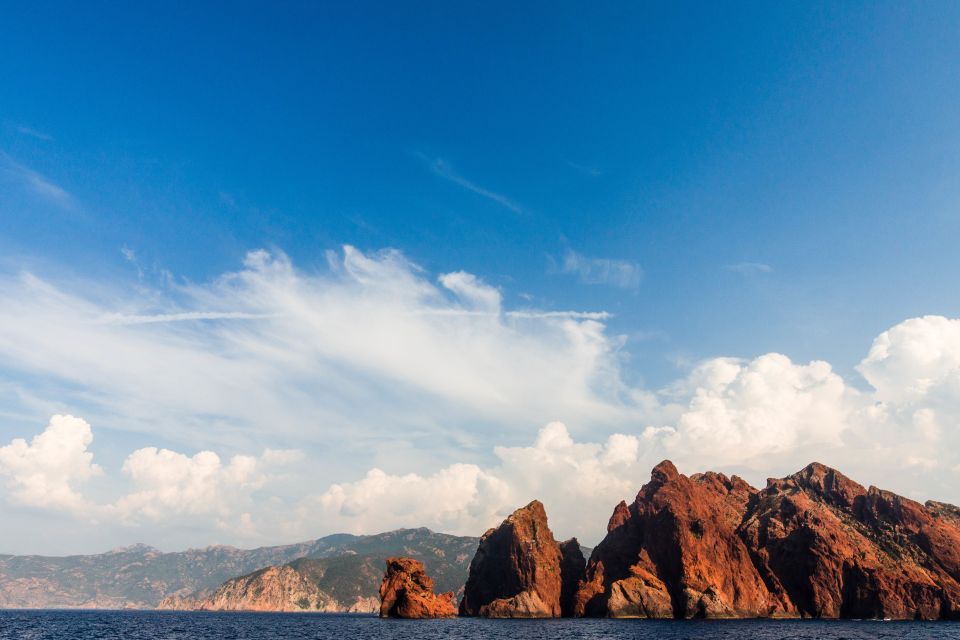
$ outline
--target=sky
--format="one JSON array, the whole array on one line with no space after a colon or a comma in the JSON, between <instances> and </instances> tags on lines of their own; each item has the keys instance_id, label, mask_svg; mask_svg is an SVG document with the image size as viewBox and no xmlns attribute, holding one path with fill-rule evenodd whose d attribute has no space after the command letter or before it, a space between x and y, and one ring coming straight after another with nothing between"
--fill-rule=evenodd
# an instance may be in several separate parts
<instances>
[{"instance_id":1,"label":"sky","mask_svg":"<svg viewBox=\"0 0 960 640\"><path fill-rule=\"evenodd\" d=\"M960 502L960 179L960 5L953 3L547 3L6 3L0 10L0 529L0 553L91 553L143 541L167 551L222 543L247 547L416 526L475 536L533 498L544 501L556 536L596 544L617 501L632 498L660 459L671 458L685 474L711 469L740 475L756 486L817 460L910 498Z\"/></svg>"}]
</instances>

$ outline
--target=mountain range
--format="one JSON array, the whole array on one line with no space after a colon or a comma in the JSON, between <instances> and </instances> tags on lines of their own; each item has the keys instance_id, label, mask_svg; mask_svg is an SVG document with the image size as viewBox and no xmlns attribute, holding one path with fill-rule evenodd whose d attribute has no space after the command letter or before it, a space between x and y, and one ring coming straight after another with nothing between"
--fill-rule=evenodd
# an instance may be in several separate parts
<instances>
[{"instance_id":1,"label":"mountain range","mask_svg":"<svg viewBox=\"0 0 960 640\"><path fill-rule=\"evenodd\" d=\"M405 529L374 535L335 534L307 542L245 550L227 546L218 546L167 553L145 545L136 545L98 554L59 557L0 555L0 608L156 608L163 602L168 608L198 608L195 603L214 595L222 584L228 590L241 581L262 582L266 568L286 567L316 585L319 594L314 593L310 609L331 611L350 610L361 598L375 599L386 558L393 555L407 555L423 559L444 589L458 592L466 580L467 568L477 545L477 538L436 533L424 528ZM369 605L361 610L374 610Z\"/></svg>"}]
</instances>

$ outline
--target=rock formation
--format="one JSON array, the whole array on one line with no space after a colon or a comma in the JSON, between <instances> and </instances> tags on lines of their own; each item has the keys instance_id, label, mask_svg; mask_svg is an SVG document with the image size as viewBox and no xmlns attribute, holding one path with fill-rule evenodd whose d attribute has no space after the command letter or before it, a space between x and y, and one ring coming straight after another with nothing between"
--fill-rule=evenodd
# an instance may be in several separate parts
<instances>
[{"instance_id":1,"label":"rock formation","mask_svg":"<svg viewBox=\"0 0 960 640\"><path fill-rule=\"evenodd\" d=\"M544 506L538 501L534 501L515 512L498 527L487 531L481 539L477 552L472 561L460 608L460 615L506 618L527 618L558 617L573 612L562 607L563 598L572 603L576 584L580 581L584 568L583 556L575 539L558 545L548 526Z\"/></svg>"},{"instance_id":2,"label":"rock formation","mask_svg":"<svg viewBox=\"0 0 960 640\"><path fill-rule=\"evenodd\" d=\"M423 563L412 558L400 557L386 560L386 572L379 591L381 602L379 613L380 617L409 618L428 618L451 617L456 615L453 592L449 592L438 595L433 592L433 580L426 574Z\"/></svg>"},{"instance_id":3,"label":"rock formation","mask_svg":"<svg viewBox=\"0 0 960 640\"><path fill-rule=\"evenodd\" d=\"M586 561L581 546L575 537L559 544L561 555L560 571L561 579L560 606L562 616L568 617L573 615L575 598L580 583L585 575Z\"/></svg>"},{"instance_id":4,"label":"rock formation","mask_svg":"<svg viewBox=\"0 0 960 640\"><path fill-rule=\"evenodd\" d=\"M726 617L831 617L921 619L957 618L960 610L960 509L929 501L926 506L874 487L866 489L831 468L815 463L784 479L770 479L765 489L757 490L739 478L710 472L687 477L679 473L671 462L659 464L632 504L620 503L609 520L607 537L595 548L573 602L574 615L653 618Z\"/></svg>"}]
</instances>

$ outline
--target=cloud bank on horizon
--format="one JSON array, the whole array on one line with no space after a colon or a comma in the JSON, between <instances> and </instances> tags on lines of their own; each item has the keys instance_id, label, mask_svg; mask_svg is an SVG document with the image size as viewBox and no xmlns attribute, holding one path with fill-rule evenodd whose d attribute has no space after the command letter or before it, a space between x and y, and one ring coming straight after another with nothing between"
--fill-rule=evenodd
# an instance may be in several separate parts
<instances>
[{"instance_id":1,"label":"cloud bank on horizon","mask_svg":"<svg viewBox=\"0 0 960 640\"><path fill-rule=\"evenodd\" d=\"M365 253L347 245L341 254L329 253L327 270L302 271L281 253L250 252L242 269L207 282L124 289L86 282L56 282L27 273L0 277L0 362L22 382L4 384L7 419L22 423L45 413L50 422L0 446L1 507L49 513L127 533L188 531L183 539L245 544L286 541L340 531L371 533L407 525L476 535L534 496L546 504L554 531L594 543L616 502L634 495L658 460L669 457L686 473L709 469L740 473L756 484L767 475L784 475L817 458L858 478L916 497L959 501L960 449L960 320L931 316L908 319L877 336L857 368L866 385L845 380L825 361L798 363L776 352L749 359L718 357L702 361L672 383L654 390L630 384L624 372L625 337L609 334L605 313L505 307L501 290L464 271L432 275L395 250ZM94 434L109 432L116 451L119 434L146 445L122 453L117 464L104 464Z\"/></svg>"}]
</instances>

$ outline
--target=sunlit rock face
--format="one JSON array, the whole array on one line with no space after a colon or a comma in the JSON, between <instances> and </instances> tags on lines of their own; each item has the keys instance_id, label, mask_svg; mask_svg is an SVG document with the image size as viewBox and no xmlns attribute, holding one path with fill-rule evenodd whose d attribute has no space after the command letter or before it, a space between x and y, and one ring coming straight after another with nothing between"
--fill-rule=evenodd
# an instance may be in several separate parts
<instances>
[{"instance_id":1,"label":"sunlit rock face","mask_svg":"<svg viewBox=\"0 0 960 640\"><path fill-rule=\"evenodd\" d=\"M433 580L426 574L423 563L410 557L388 558L385 575L379 591L381 602L379 617L406 618L411 619L449 617L456 615L453 592L435 595Z\"/></svg>"},{"instance_id":2,"label":"sunlit rock face","mask_svg":"<svg viewBox=\"0 0 960 640\"><path fill-rule=\"evenodd\" d=\"M815 462L787 478L769 480L766 488L757 490L739 478L711 472L686 477L667 460L656 467L632 504L619 503L610 519L606 538L595 548L573 602L574 615L659 618L792 617L928 619L957 618L960 613L960 510L940 503L921 504L873 487L867 489L834 470Z\"/></svg>"},{"instance_id":3,"label":"sunlit rock face","mask_svg":"<svg viewBox=\"0 0 960 640\"><path fill-rule=\"evenodd\" d=\"M565 613L562 603L565 594L570 603L583 572L583 556L575 539L561 545L555 540L547 522L547 515L540 501L534 501L510 515L499 527L485 532L473 559L460 608L460 615L505 618L534 618L559 617Z\"/></svg>"}]
</instances>

